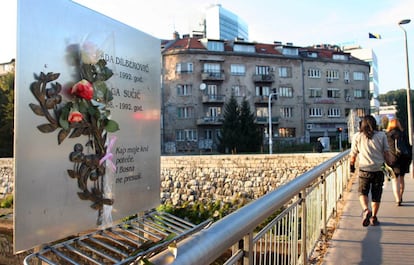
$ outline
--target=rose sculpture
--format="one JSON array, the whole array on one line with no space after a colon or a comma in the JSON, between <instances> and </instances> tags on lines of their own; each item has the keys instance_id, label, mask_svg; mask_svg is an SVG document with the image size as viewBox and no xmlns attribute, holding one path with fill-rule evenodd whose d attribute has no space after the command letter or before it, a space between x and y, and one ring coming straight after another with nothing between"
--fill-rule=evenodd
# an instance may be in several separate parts
<instances>
[{"instance_id":1,"label":"rose sculpture","mask_svg":"<svg viewBox=\"0 0 414 265\"><path fill-rule=\"evenodd\" d=\"M120 129L118 124L110 118L110 110L106 108L107 104L114 99L105 82L114 74L106 65L106 61L97 57L95 49L93 56L87 57L82 51L74 61L79 62L79 72L80 80L72 85L67 89L68 101L63 102L62 92L63 88L57 80L61 74L50 72L46 74L42 72L35 76L36 81L32 83L30 89L39 104L29 104L32 111L37 115L45 117L48 122L37 126L42 133L50 133L58 130L57 141L59 145L67 138L76 138L84 135L85 142L74 144L73 150L69 155L69 159L74 165L72 169L67 170L69 176L77 181L79 189L78 195L80 199L92 201L92 208L99 211L98 222L100 225L103 206L113 204L113 199L106 197L104 191L106 168L115 170L112 160L111 149L116 137L108 137L108 133L112 133ZM82 58L88 58L87 62L83 62ZM98 58L94 62L91 58Z\"/></svg>"}]
</instances>

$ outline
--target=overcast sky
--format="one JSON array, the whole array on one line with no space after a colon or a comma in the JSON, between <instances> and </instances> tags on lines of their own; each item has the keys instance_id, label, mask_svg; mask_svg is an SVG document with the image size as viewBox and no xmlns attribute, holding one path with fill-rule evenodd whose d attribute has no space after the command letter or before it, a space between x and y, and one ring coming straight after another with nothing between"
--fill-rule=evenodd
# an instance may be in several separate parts
<instances>
[{"instance_id":1,"label":"overcast sky","mask_svg":"<svg viewBox=\"0 0 414 265\"><path fill-rule=\"evenodd\" d=\"M167 39L172 38L173 31L177 31L182 35L200 28L199 24L203 15L205 8L211 4L219 3L224 8L236 14L249 25L249 41L268 43L275 41L291 42L295 45L302 46L325 43L330 44L351 44L373 49L377 56L378 60L380 93L401 88L407 88L404 39L404 31L397 25L401 19L413 19L410 24L405 25L408 37L410 64L410 75L414 76L414 0L351 0L343 1L321 0L261 0L251 1L229 0L216 1L212 0L115 0L75 0L80 4L104 14L158 38ZM2 27L2 39L0 53L0 62L7 62L14 58L16 53L16 0L2 0L0 6L0 23ZM368 32L381 34L382 39L368 39Z\"/></svg>"}]
</instances>

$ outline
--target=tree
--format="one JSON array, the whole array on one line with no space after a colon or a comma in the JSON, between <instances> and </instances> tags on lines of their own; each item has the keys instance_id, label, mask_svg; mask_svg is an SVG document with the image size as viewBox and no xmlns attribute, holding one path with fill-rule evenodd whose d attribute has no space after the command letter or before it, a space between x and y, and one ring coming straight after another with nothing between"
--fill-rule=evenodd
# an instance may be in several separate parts
<instances>
[{"instance_id":1,"label":"tree","mask_svg":"<svg viewBox=\"0 0 414 265\"><path fill-rule=\"evenodd\" d=\"M260 151L262 140L262 135L258 127L255 123L255 119L254 114L250 111L250 106L246 99L243 99L240 107L238 104L236 98L232 95L228 102L225 105L224 119L220 137L219 138L219 151L224 153L227 152L235 153L252 152L256 152Z\"/></svg>"},{"instance_id":2,"label":"tree","mask_svg":"<svg viewBox=\"0 0 414 265\"><path fill-rule=\"evenodd\" d=\"M229 100L225 105L224 118L223 125L221 129L221 133L219 139L219 151L223 153L231 152L232 153L237 153L237 148L238 138L240 134L239 106L235 97L232 95Z\"/></svg>"},{"instance_id":3,"label":"tree","mask_svg":"<svg viewBox=\"0 0 414 265\"><path fill-rule=\"evenodd\" d=\"M408 128L407 101L407 97L406 90L404 89L399 89L401 90L390 91L385 94L379 96L380 101L383 102L387 103L389 105L396 105L397 111L397 118L400 120L401 124L404 128ZM411 98L411 106L413 106L413 96L412 92L410 96Z\"/></svg>"},{"instance_id":4,"label":"tree","mask_svg":"<svg viewBox=\"0 0 414 265\"><path fill-rule=\"evenodd\" d=\"M262 134L259 129L255 121L255 117L250 108L248 101L244 98L241 104L240 113L240 129L238 151L241 152L255 152L259 151L262 143Z\"/></svg>"},{"instance_id":5,"label":"tree","mask_svg":"<svg viewBox=\"0 0 414 265\"><path fill-rule=\"evenodd\" d=\"M14 72L11 72L4 75L0 76L0 136L0 157L13 157L14 125Z\"/></svg>"}]
</instances>

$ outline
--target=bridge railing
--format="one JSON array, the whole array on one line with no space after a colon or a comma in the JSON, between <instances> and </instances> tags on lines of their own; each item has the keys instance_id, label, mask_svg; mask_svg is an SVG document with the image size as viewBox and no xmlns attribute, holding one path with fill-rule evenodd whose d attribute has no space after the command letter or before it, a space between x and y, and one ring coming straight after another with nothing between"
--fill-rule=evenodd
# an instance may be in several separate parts
<instances>
[{"instance_id":1,"label":"bridge railing","mask_svg":"<svg viewBox=\"0 0 414 265\"><path fill-rule=\"evenodd\" d=\"M183 265L204 264L284 264L288 265L301 264L308 264L317 243L322 233L326 233L328 221L337 212L337 202L341 199L350 177L348 156L349 150L339 154L275 190L252 202L190 237L178 243L175 256L168 250L161 252L149 260L155 265L174 264Z\"/></svg>"}]
</instances>

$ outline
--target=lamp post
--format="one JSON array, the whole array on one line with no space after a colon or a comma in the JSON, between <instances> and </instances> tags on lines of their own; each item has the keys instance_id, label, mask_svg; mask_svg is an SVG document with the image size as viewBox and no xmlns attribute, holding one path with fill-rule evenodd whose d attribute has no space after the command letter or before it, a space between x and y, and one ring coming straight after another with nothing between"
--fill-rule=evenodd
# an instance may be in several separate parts
<instances>
[{"instance_id":1,"label":"lamp post","mask_svg":"<svg viewBox=\"0 0 414 265\"><path fill-rule=\"evenodd\" d=\"M407 86L406 90L407 104L408 126L409 141L410 143L411 144L413 143L412 134L412 114L411 103L410 82L409 61L408 50L407 33L403 26L402 25L410 23L411 19L403 19L405 20L401 20L398 24L403 31L404 32L405 46L406 67L407 75Z\"/></svg>"},{"instance_id":2,"label":"lamp post","mask_svg":"<svg viewBox=\"0 0 414 265\"><path fill-rule=\"evenodd\" d=\"M269 133L269 154L272 154L272 149L273 143L272 139L273 137L272 132L272 128L271 105L271 101L272 97L278 94L279 93L273 92L269 94L268 103L268 115Z\"/></svg>"}]
</instances>

